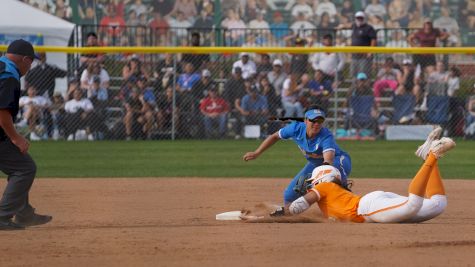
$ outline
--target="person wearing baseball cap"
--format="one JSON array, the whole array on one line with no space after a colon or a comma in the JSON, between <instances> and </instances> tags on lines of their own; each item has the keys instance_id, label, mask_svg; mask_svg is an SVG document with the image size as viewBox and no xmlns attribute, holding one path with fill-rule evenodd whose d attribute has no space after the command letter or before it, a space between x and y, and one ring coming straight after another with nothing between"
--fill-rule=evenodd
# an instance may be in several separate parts
<instances>
[{"instance_id":1,"label":"person wearing baseball cap","mask_svg":"<svg viewBox=\"0 0 475 267\"><path fill-rule=\"evenodd\" d=\"M38 225L48 223L53 217L46 215L40 215L35 213L35 209L29 203L29 193L35 177L36 169L36 165L34 161L28 153L29 143L23 136L16 131L13 123L19 111L19 98L21 94L20 78L28 72L32 63L37 57L31 44L24 40L20 39L12 42L7 49L6 55L0 58L0 171L8 174L7 185L3 197L0 201L0 230L21 230L28 226Z\"/></svg>"},{"instance_id":2,"label":"person wearing baseball cap","mask_svg":"<svg viewBox=\"0 0 475 267\"><path fill-rule=\"evenodd\" d=\"M243 157L244 162L256 159L265 151L281 139L288 140L293 140L302 152L304 156L307 160L307 164L295 176L284 191L284 204L287 208L295 200L302 196L301 192L295 189L298 183L302 182L302 177L310 177L314 169L319 166L326 165L332 165L340 171L342 186L348 189L347 178L351 171L351 157L337 145L331 131L323 125L327 116L325 112L319 105L310 105L305 112L304 118L281 118L288 120L294 120L294 121L267 137L255 151L245 153Z\"/></svg>"}]
</instances>

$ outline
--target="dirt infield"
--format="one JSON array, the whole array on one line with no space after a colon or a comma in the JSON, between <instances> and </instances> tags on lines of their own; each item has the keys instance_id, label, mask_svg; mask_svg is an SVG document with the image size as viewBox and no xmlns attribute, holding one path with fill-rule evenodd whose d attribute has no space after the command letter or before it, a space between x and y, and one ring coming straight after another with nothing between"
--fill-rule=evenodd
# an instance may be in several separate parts
<instances>
[{"instance_id":1,"label":"dirt infield","mask_svg":"<svg viewBox=\"0 0 475 267\"><path fill-rule=\"evenodd\" d=\"M446 212L434 220L420 224L360 224L325 222L321 223L252 223L215 221L215 213L252 207L264 202L277 203L281 202L281 193L289 180L283 179L143 179L136 178L116 179L38 179L33 187L31 200L40 213L54 214L54 221L48 225L15 232L0 232L0 266L239 266L384 266L475 266L475 181L451 180L445 182L449 201ZM378 189L405 194L409 180L357 179L354 191L361 194ZM0 185L3 190L6 181L2 178Z\"/></svg>"}]
</instances>

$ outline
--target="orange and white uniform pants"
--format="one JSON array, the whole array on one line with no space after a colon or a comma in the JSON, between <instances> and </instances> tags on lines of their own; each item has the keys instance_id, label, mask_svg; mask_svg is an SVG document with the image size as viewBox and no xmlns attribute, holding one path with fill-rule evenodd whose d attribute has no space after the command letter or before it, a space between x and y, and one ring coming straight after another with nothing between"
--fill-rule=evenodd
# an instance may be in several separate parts
<instances>
[{"instance_id":1,"label":"orange and white uniform pants","mask_svg":"<svg viewBox=\"0 0 475 267\"><path fill-rule=\"evenodd\" d=\"M414 223L426 221L436 217L444 211L447 205L447 199L445 195L436 194L428 198L424 198L414 194L409 194L409 197L400 195L390 192L378 191L374 191L363 196L360 200L358 207L358 214L364 217L366 222L385 223Z\"/></svg>"}]
</instances>

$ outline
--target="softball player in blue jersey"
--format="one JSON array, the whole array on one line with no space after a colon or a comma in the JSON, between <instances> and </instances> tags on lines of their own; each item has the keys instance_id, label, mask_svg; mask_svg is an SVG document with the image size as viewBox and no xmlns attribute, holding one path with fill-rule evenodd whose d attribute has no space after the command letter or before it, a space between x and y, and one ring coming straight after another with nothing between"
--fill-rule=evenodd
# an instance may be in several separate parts
<instances>
[{"instance_id":1,"label":"softball player in blue jersey","mask_svg":"<svg viewBox=\"0 0 475 267\"><path fill-rule=\"evenodd\" d=\"M342 181L342 185L347 188L347 178L351 171L351 157L337 145L334 139L332 132L327 128L323 126L326 116L324 111L318 106L313 105L306 109L304 122L294 121L273 134L266 138L254 152L247 152L243 157L244 161L254 160L258 157L266 150L281 139L292 139L297 145L307 160L307 164L301 170L292 180L284 192L284 205L289 205L302 195L297 192L294 189L300 177L309 177L315 168L322 165L332 165L340 170Z\"/></svg>"}]
</instances>

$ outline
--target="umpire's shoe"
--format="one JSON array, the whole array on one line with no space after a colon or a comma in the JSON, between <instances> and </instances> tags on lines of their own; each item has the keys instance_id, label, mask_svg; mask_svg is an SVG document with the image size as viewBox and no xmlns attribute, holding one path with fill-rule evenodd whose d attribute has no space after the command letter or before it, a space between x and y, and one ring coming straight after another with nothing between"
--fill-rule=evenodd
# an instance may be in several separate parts
<instances>
[{"instance_id":1,"label":"umpire's shoe","mask_svg":"<svg viewBox=\"0 0 475 267\"><path fill-rule=\"evenodd\" d=\"M27 216L15 216L14 223L21 225L25 227L40 225L45 224L51 221L52 220L52 216L46 215L41 215L33 212Z\"/></svg>"},{"instance_id":2,"label":"umpire's shoe","mask_svg":"<svg viewBox=\"0 0 475 267\"><path fill-rule=\"evenodd\" d=\"M17 230L23 230L26 228L22 225L18 224L14 222L9 218L4 218L0 217L0 230L8 231Z\"/></svg>"}]
</instances>

